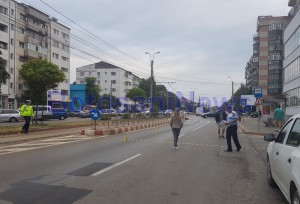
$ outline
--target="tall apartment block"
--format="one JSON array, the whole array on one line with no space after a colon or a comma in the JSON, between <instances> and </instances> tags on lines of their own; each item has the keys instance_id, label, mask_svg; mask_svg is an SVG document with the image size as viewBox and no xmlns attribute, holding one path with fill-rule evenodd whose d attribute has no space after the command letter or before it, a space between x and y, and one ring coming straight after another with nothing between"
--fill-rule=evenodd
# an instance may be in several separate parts
<instances>
[{"instance_id":1,"label":"tall apartment block","mask_svg":"<svg viewBox=\"0 0 300 204\"><path fill-rule=\"evenodd\" d=\"M253 54L249 62L247 63L245 76L247 82L247 86L253 88L258 87L262 88L263 96L263 100L275 101L273 102L283 100L282 91L283 82L282 77L283 64L282 64L284 56L283 53L283 32L288 22L288 17L286 16L275 17L271 16L259 16L257 22L257 33L253 37Z\"/></svg>"},{"instance_id":2,"label":"tall apartment block","mask_svg":"<svg viewBox=\"0 0 300 204\"><path fill-rule=\"evenodd\" d=\"M59 85L58 89L60 89L69 96L70 60L69 62L70 54L69 50L70 44L69 35L70 37L70 29L63 25L58 23L57 19L49 17L48 15L28 5L11 0L0 0L0 45L1 57L7 61L7 65L6 68L9 73L11 78L1 87L2 94L0 96L0 108L8 108L15 109L19 107L16 99L21 97L21 95L25 88L22 81L19 76L19 71L23 63L34 58L43 58L59 66L60 69L65 72L66 78L67 80Z\"/></svg>"},{"instance_id":3,"label":"tall apartment block","mask_svg":"<svg viewBox=\"0 0 300 204\"><path fill-rule=\"evenodd\" d=\"M284 80L283 91L286 98L286 112L287 118L295 114L300 114L300 11L299 13L300 7L300 0L289 0L288 4L291 8L289 15L290 21L284 32L284 42L285 58L283 62L284 72Z\"/></svg>"},{"instance_id":4,"label":"tall apartment block","mask_svg":"<svg viewBox=\"0 0 300 204\"><path fill-rule=\"evenodd\" d=\"M101 95L106 94L111 94L117 98L124 97L130 89L139 85L140 78L131 72L124 69L108 63L102 61L97 63L88 65L82 67L76 68L76 84L86 84L85 77L92 77L96 78L96 85L99 85L101 89Z\"/></svg>"}]
</instances>

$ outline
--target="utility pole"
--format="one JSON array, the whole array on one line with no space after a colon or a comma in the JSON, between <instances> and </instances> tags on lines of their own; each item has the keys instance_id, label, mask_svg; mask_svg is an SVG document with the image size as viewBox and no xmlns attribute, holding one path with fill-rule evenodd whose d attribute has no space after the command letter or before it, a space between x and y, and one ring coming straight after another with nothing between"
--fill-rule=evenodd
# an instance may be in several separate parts
<instances>
[{"instance_id":1,"label":"utility pole","mask_svg":"<svg viewBox=\"0 0 300 204\"><path fill-rule=\"evenodd\" d=\"M155 52L157 53L152 54L147 52L145 52L145 54L149 54L150 56L151 73L150 80L151 84L150 82L150 109L152 108L152 104L153 90L153 84L154 80L153 73L154 57L154 55L157 54L161 53L159 52ZM153 57L151 57L152 55Z\"/></svg>"},{"instance_id":2,"label":"utility pole","mask_svg":"<svg viewBox=\"0 0 300 204\"><path fill-rule=\"evenodd\" d=\"M110 90L110 109L112 109L112 81L111 79Z\"/></svg>"}]
</instances>

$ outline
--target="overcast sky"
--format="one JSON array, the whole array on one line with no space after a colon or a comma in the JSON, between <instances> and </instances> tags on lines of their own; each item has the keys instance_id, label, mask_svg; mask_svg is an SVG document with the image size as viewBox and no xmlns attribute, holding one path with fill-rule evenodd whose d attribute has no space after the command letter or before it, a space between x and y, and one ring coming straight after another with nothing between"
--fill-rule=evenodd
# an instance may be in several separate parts
<instances>
[{"instance_id":1,"label":"overcast sky","mask_svg":"<svg viewBox=\"0 0 300 204\"><path fill-rule=\"evenodd\" d=\"M152 53L161 52L155 56L154 65L155 81L160 82L177 82L173 84L164 84L169 91L181 90L187 96L190 89L195 90L196 96L215 97L219 98L223 96L229 98L231 94L231 78L234 82L235 91L244 80L245 66L252 53L253 36L256 31L257 17L265 15L282 16L289 13L288 0L154 0L150 1L142 0L86 0L82 1L66 0L42 0L46 3L39 0L31 1L20 1L35 7L54 17L58 18L60 22L71 28L71 46L75 49L71 49L71 83L76 80L76 68L84 65L91 64L103 60L129 70L141 77L146 78L150 77L150 56L145 54L146 51ZM56 12L53 8L65 15L68 19ZM48 7L45 3L49 4L52 8Z\"/></svg>"}]
</instances>

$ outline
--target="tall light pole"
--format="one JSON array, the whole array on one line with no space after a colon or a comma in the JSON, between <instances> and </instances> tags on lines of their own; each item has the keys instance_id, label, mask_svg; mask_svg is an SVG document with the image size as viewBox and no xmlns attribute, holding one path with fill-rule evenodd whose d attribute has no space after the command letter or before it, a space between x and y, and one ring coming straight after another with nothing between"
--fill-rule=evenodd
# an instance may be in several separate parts
<instances>
[{"instance_id":1,"label":"tall light pole","mask_svg":"<svg viewBox=\"0 0 300 204\"><path fill-rule=\"evenodd\" d=\"M150 109L152 108L152 104L153 90L153 83L154 81L153 76L153 72L154 56L155 54L159 54L161 52L157 52L152 54L148 52L145 52L145 54L149 54L150 56L151 73L150 80L151 84L150 85Z\"/></svg>"},{"instance_id":2,"label":"tall light pole","mask_svg":"<svg viewBox=\"0 0 300 204\"><path fill-rule=\"evenodd\" d=\"M234 92L234 83L232 79L232 77L227 77L231 79L232 89L232 93L231 98L233 98Z\"/></svg>"}]
</instances>

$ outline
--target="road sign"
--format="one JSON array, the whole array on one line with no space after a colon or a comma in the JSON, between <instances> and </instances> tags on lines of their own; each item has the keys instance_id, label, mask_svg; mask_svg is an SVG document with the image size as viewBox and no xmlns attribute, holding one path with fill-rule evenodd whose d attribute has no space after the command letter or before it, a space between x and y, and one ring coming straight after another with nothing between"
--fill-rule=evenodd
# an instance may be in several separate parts
<instances>
[{"instance_id":1,"label":"road sign","mask_svg":"<svg viewBox=\"0 0 300 204\"><path fill-rule=\"evenodd\" d=\"M240 105L242 106L246 106L247 104L247 99L240 99Z\"/></svg>"},{"instance_id":2,"label":"road sign","mask_svg":"<svg viewBox=\"0 0 300 204\"><path fill-rule=\"evenodd\" d=\"M255 105L263 105L263 103L262 98L257 98L256 101Z\"/></svg>"},{"instance_id":3,"label":"road sign","mask_svg":"<svg viewBox=\"0 0 300 204\"><path fill-rule=\"evenodd\" d=\"M262 88L258 87L254 89L254 96L257 98L261 98L262 96Z\"/></svg>"},{"instance_id":4,"label":"road sign","mask_svg":"<svg viewBox=\"0 0 300 204\"><path fill-rule=\"evenodd\" d=\"M100 118L100 114L99 110L95 109L91 110L90 111L90 117L92 120L96 120Z\"/></svg>"}]
</instances>

